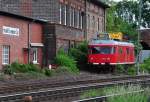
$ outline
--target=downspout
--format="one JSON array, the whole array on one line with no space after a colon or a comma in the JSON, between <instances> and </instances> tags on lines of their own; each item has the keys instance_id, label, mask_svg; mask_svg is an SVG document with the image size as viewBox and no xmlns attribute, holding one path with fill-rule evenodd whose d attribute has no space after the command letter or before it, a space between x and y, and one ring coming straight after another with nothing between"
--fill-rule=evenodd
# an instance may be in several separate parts
<instances>
[{"instance_id":1,"label":"downspout","mask_svg":"<svg viewBox=\"0 0 150 102\"><path fill-rule=\"evenodd\" d=\"M31 45L30 47L31 39L31 24L37 20L35 20L33 19L32 21L28 23L28 65L30 63L31 59L30 60L30 55Z\"/></svg>"},{"instance_id":2,"label":"downspout","mask_svg":"<svg viewBox=\"0 0 150 102\"><path fill-rule=\"evenodd\" d=\"M31 27L31 22L29 22L28 25L28 65L30 62L30 48L31 50L30 43L30 39Z\"/></svg>"},{"instance_id":3,"label":"downspout","mask_svg":"<svg viewBox=\"0 0 150 102\"><path fill-rule=\"evenodd\" d=\"M85 26L84 31L84 35L86 42L88 40L87 37L87 0L85 0L85 16L84 14L85 18L84 16L85 20L84 19L85 23L85 25L84 28Z\"/></svg>"}]
</instances>

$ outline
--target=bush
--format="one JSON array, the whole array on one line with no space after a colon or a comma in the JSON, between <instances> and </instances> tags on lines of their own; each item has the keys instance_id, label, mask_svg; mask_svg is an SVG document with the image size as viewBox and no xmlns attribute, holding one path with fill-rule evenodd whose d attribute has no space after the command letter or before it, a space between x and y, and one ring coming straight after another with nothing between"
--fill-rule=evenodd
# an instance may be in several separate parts
<instances>
[{"instance_id":1,"label":"bush","mask_svg":"<svg viewBox=\"0 0 150 102\"><path fill-rule=\"evenodd\" d=\"M6 74L10 75L14 74L14 72L12 68L11 69L10 65L5 65L7 66L4 66L3 70L4 74Z\"/></svg>"},{"instance_id":2,"label":"bush","mask_svg":"<svg viewBox=\"0 0 150 102\"><path fill-rule=\"evenodd\" d=\"M116 66L117 72L117 73L121 73L131 75L136 75L136 67L135 69L134 65L118 65Z\"/></svg>"},{"instance_id":3,"label":"bush","mask_svg":"<svg viewBox=\"0 0 150 102\"><path fill-rule=\"evenodd\" d=\"M146 59L143 63L144 64L140 64L140 71L145 72L146 72L150 73L150 58Z\"/></svg>"},{"instance_id":4,"label":"bush","mask_svg":"<svg viewBox=\"0 0 150 102\"><path fill-rule=\"evenodd\" d=\"M56 75L57 74L66 74L73 73L68 69L70 68L63 66L61 66L59 67L55 70Z\"/></svg>"},{"instance_id":5,"label":"bush","mask_svg":"<svg viewBox=\"0 0 150 102\"><path fill-rule=\"evenodd\" d=\"M77 64L80 65L77 67L85 67L87 65L87 61L88 49L88 43L86 42L84 42L78 45L74 48L71 48L69 51L69 56L71 56L76 62L77 60Z\"/></svg>"},{"instance_id":6,"label":"bush","mask_svg":"<svg viewBox=\"0 0 150 102\"><path fill-rule=\"evenodd\" d=\"M22 73L28 72L28 68L27 65L23 64L19 64L18 62L15 62L10 65L10 66L13 70L14 72L19 73L21 72Z\"/></svg>"},{"instance_id":7,"label":"bush","mask_svg":"<svg viewBox=\"0 0 150 102\"><path fill-rule=\"evenodd\" d=\"M79 72L79 68L78 70L76 63L74 59L70 57L66 54L61 51L59 51L55 59L55 64L59 65L60 66L65 66L66 67L68 71L75 73L78 73Z\"/></svg>"},{"instance_id":8,"label":"bush","mask_svg":"<svg viewBox=\"0 0 150 102\"><path fill-rule=\"evenodd\" d=\"M52 70L45 68L46 69L42 69L44 70L44 74L47 76L52 76L53 72Z\"/></svg>"},{"instance_id":9,"label":"bush","mask_svg":"<svg viewBox=\"0 0 150 102\"><path fill-rule=\"evenodd\" d=\"M116 69L117 73L124 73L125 72L124 65L122 65L118 64L120 65L116 65Z\"/></svg>"},{"instance_id":10,"label":"bush","mask_svg":"<svg viewBox=\"0 0 150 102\"><path fill-rule=\"evenodd\" d=\"M136 69L133 65L132 67L130 67L127 69L128 75L136 75Z\"/></svg>"},{"instance_id":11,"label":"bush","mask_svg":"<svg viewBox=\"0 0 150 102\"><path fill-rule=\"evenodd\" d=\"M36 65L32 64L21 64L17 62L15 62L10 65L9 65L4 66L3 70L4 68L4 73L7 74L12 75L10 74L19 73L26 73L31 71L34 72L40 72L40 70Z\"/></svg>"}]
</instances>

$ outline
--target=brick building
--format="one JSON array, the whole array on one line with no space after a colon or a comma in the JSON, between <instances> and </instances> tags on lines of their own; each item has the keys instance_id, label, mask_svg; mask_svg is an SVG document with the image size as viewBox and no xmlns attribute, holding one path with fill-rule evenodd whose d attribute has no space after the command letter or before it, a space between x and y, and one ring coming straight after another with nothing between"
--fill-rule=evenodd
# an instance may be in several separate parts
<instances>
[{"instance_id":1,"label":"brick building","mask_svg":"<svg viewBox=\"0 0 150 102\"><path fill-rule=\"evenodd\" d=\"M0 68L4 65L17 61L21 62L19 63L24 63L33 62L31 63L42 65L42 46L43 48L42 39L42 26L45 22L27 17L21 16L14 14L2 11L0 11Z\"/></svg>"},{"instance_id":2,"label":"brick building","mask_svg":"<svg viewBox=\"0 0 150 102\"><path fill-rule=\"evenodd\" d=\"M150 38L149 40L150 34L150 28L146 28L148 29L141 29L140 32L140 41L143 48L143 50L150 50Z\"/></svg>"},{"instance_id":3,"label":"brick building","mask_svg":"<svg viewBox=\"0 0 150 102\"><path fill-rule=\"evenodd\" d=\"M56 54L56 51L61 48L63 48L66 52L71 47L75 46L76 44L77 43L87 39L88 40L89 40L96 36L97 33L105 31L105 11L108 6L103 3L99 0L1 0L0 3L0 9L4 11L11 12L17 14L34 18L39 19L43 19L50 23L44 26L44 37L43 41L45 46L44 55L45 53L45 64L50 63L50 62Z\"/></svg>"},{"instance_id":4,"label":"brick building","mask_svg":"<svg viewBox=\"0 0 150 102\"><path fill-rule=\"evenodd\" d=\"M103 3L99 0L86 0L86 14L87 18L86 16L87 22L86 21L87 27L86 25L87 29L86 32L87 34L86 39L88 40L92 40L90 39L97 37L97 34L103 32L105 32L106 24L105 26L106 22L106 8L108 8L108 5L107 5Z\"/></svg>"}]
</instances>

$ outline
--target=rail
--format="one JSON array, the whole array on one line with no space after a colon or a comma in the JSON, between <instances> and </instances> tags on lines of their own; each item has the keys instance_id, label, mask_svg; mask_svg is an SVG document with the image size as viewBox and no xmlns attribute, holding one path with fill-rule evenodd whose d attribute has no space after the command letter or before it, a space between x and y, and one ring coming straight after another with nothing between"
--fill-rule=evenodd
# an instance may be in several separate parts
<instances>
[{"instance_id":1,"label":"rail","mask_svg":"<svg viewBox=\"0 0 150 102\"><path fill-rule=\"evenodd\" d=\"M150 78L149 76L145 77L141 76L143 77L138 76L137 78L133 77L129 78L115 79L114 81L113 77L111 81L110 79L108 80L95 82L81 83L72 84L65 86L59 87L45 88L41 90L32 90L27 92L23 92L11 94L5 95L0 95L0 101L5 102L11 101L12 102L19 102L23 101L23 97L28 96L32 96L32 97L34 101L39 101L40 99L40 102L44 100L54 100L51 102L59 102L55 100L58 99L62 99L62 97L63 97L67 98L71 96L72 97L77 96L81 93L90 89L96 89L110 86L117 85L134 84L141 84L139 83L143 84L148 83L150 82ZM62 100L61 102L63 102Z\"/></svg>"}]
</instances>

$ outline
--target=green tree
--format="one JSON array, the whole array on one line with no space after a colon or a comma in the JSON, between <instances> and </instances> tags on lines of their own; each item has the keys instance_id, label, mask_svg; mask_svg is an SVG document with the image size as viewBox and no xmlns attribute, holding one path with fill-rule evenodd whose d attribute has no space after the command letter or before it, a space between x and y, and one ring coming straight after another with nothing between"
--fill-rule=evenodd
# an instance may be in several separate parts
<instances>
[{"instance_id":1,"label":"green tree","mask_svg":"<svg viewBox=\"0 0 150 102\"><path fill-rule=\"evenodd\" d=\"M149 27L150 29L150 0L142 0L142 5L143 3L142 10L142 25L145 27Z\"/></svg>"},{"instance_id":2,"label":"green tree","mask_svg":"<svg viewBox=\"0 0 150 102\"><path fill-rule=\"evenodd\" d=\"M123 20L123 18L117 15L118 5L114 5L112 6L108 9L107 16L107 22L106 29L107 27L107 32L121 32L126 35L127 35L132 39L136 40L137 37L135 36L137 35L136 28L136 24L127 22L126 20Z\"/></svg>"}]
</instances>

